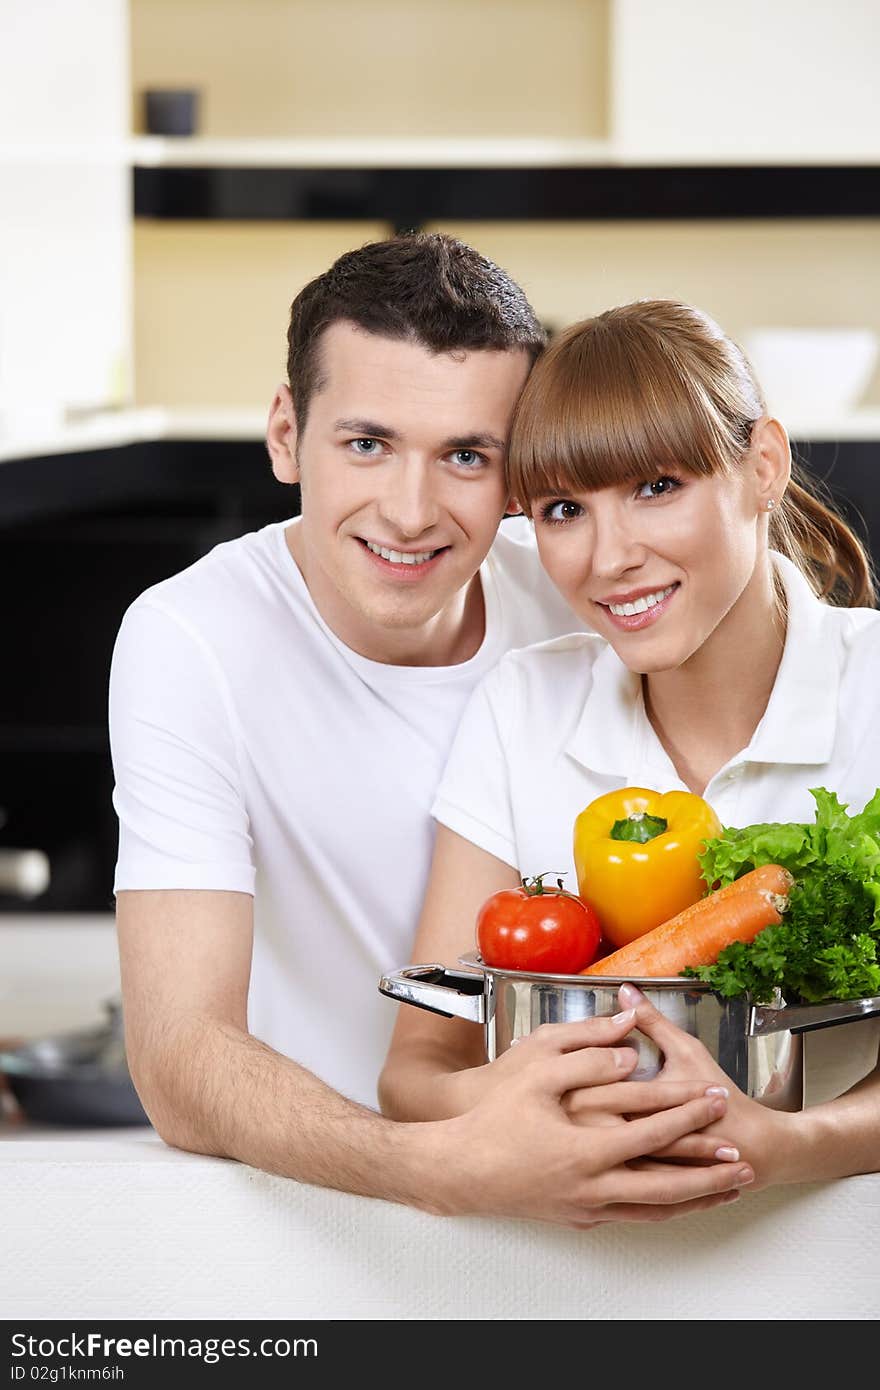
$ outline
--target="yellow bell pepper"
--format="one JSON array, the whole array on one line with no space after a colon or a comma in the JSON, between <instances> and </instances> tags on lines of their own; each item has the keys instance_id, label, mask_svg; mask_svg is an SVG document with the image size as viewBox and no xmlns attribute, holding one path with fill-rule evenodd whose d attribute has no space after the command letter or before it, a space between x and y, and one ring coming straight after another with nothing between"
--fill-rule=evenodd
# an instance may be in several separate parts
<instances>
[{"instance_id":1,"label":"yellow bell pepper","mask_svg":"<svg viewBox=\"0 0 880 1390\"><path fill-rule=\"evenodd\" d=\"M615 947L624 946L699 900L706 892L697 857L705 840L722 834L722 826L711 806L695 793L674 791L663 794L639 787L628 787L596 798L577 817L574 828L574 856L580 897L592 906L598 914L605 938Z\"/></svg>"}]
</instances>

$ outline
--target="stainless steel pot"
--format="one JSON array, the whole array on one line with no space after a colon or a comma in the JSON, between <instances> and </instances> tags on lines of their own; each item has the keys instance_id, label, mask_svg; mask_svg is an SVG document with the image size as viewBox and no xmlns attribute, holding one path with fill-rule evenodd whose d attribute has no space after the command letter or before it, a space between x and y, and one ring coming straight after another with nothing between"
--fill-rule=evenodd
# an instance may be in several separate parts
<instances>
[{"instance_id":1,"label":"stainless steel pot","mask_svg":"<svg viewBox=\"0 0 880 1390\"><path fill-rule=\"evenodd\" d=\"M780 994L771 1005L753 1005L747 995L727 1000L701 982L676 977L659 979L534 974L490 968L474 953L459 959L466 970L454 971L437 964L412 966L383 976L378 987L385 996L450 1017L460 1017L485 1026L487 1057L492 1060L544 1023L572 1022L619 1012L618 990L621 983L634 983L660 1012L702 1043L724 1071L743 1092L758 1101L779 1110L796 1111L804 1106L802 1033L846 1022L880 1015L880 997L805 1006L785 1006ZM639 1060L631 1079L649 1079L658 1073L663 1060L654 1043L635 1029L627 1041L638 1045Z\"/></svg>"}]
</instances>

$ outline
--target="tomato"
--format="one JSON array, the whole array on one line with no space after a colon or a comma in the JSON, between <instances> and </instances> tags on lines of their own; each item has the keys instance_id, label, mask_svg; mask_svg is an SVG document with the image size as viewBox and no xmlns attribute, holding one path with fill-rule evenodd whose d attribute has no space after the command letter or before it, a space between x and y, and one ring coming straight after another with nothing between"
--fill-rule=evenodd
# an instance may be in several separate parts
<instances>
[{"instance_id":1,"label":"tomato","mask_svg":"<svg viewBox=\"0 0 880 1390\"><path fill-rule=\"evenodd\" d=\"M477 916L477 942L480 954L486 965L503 969L558 974L576 974L592 962L599 947L601 927L595 910L579 898L563 890L560 879L558 889L545 889L541 875L533 879L523 879L519 888L496 891L482 906Z\"/></svg>"}]
</instances>

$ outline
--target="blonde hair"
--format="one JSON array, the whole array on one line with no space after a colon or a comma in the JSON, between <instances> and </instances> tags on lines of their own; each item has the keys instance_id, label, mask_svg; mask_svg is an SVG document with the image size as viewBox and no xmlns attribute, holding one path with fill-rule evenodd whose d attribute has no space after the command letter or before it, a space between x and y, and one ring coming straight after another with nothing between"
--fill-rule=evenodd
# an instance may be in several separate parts
<instances>
[{"instance_id":1,"label":"blonde hair","mask_svg":"<svg viewBox=\"0 0 880 1390\"><path fill-rule=\"evenodd\" d=\"M588 491L636 479L649 481L681 468L698 476L733 471L749 451L754 425L766 412L763 395L744 353L707 314L682 302L644 300L614 308L560 332L541 357L529 377L514 415L508 461L510 491L528 512L534 499L568 491ZM870 560L857 536L794 464L789 488L769 520L769 544L795 562L818 595L845 606L874 605L875 593Z\"/></svg>"}]
</instances>

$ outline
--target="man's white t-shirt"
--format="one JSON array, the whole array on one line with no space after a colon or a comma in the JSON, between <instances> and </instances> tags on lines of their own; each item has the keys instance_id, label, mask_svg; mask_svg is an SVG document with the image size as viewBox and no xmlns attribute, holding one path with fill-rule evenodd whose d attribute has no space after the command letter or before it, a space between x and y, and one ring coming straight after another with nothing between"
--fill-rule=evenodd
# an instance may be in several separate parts
<instances>
[{"instance_id":1,"label":"man's white t-shirt","mask_svg":"<svg viewBox=\"0 0 880 1390\"><path fill-rule=\"evenodd\" d=\"M461 712L476 684L508 650L572 630L578 623L541 569L528 521L507 519L480 571L486 610L485 641L470 661L448 667L403 667L376 663L353 652L323 623L287 546L283 522L218 546L193 566L145 591L127 610L115 645L110 682L110 731L120 835L115 890L212 889L254 894L255 930L247 1025L253 1034L308 1068L340 1092L371 1106L398 1007L377 993L380 974L408 963L429 869L434 831L429 810Z\"/></svg>"},{"instance_id":2,"label":"man's white t-shirt","mask_svg":"<svg viewBox=\"0 0 880 1390\"><path fill-rule=\"evenodd\" d=\"M662 791L687 790L646 716L641 678L628 670L601 636L579 632L506 655L475 692L464 715L432 809L436 819L529 877L550 868L566 872L565 887L577 892L573 852L573 828L576 815L596 797L629 785ZM880 611L840 608L818 601L796 567L781 555L773 555L786 592L788 620L784 651L770 700L749 744L716 773L702 794L726 826L772 821L813 821L816 807L809 788L823 786L859 812L880 785ZM849 1051L855 1079L877 1060L878 1024L866 1021L808 1036L807 1055L821 1070L835 1052Z\"/></svg>"}]
</instances>

